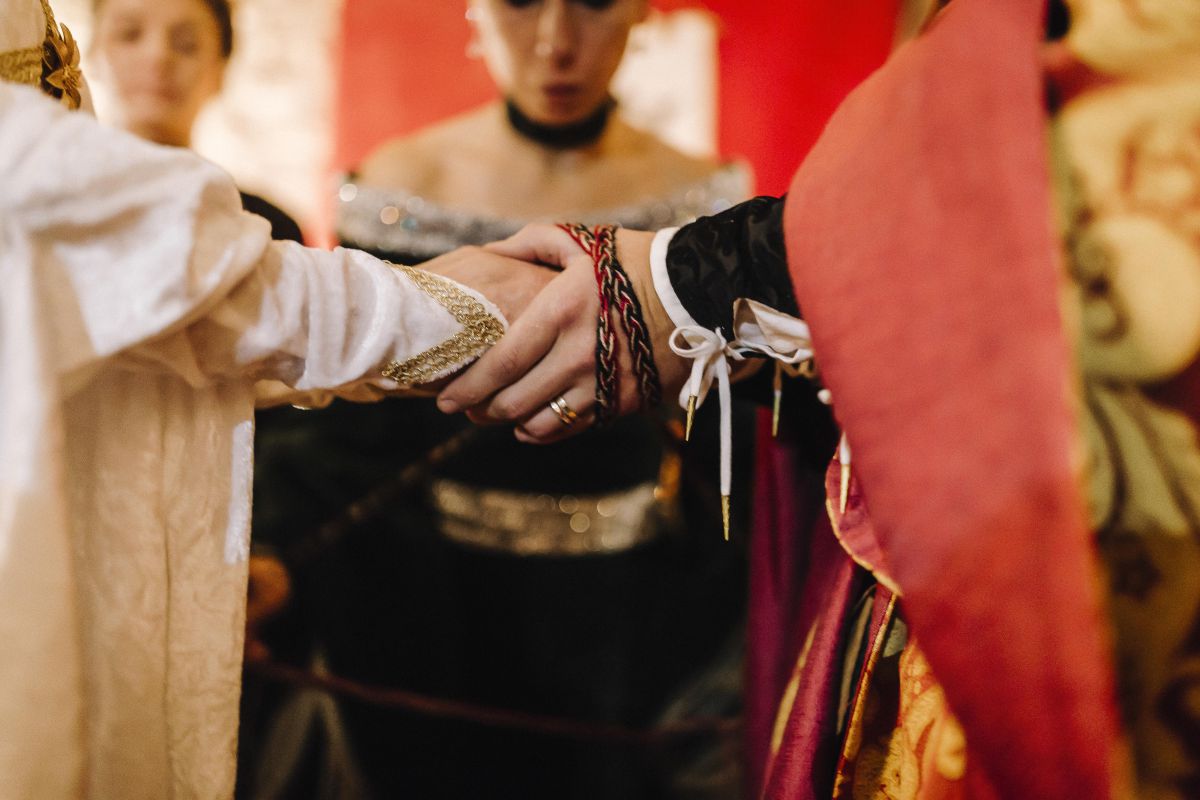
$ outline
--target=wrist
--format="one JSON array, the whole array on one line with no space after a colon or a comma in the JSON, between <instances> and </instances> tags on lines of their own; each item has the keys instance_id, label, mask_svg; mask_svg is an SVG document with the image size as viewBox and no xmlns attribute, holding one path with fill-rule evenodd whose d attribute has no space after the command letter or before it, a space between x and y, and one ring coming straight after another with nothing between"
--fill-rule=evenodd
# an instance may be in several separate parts
<instances>
[{"instance_id":1,"label":"wrist","mask_svg":"<svg viewBox=\"0 0 1200 800\"><path fill-rule=\"evenodd\" d=\"M656 234L649 232L619 229L617 233L617 255L641 304L665 400L676 395L688 375L689 364L672 351L668 341L676 326L655 289L651 272L651 247Z\"/></svg>"}]
</instances>

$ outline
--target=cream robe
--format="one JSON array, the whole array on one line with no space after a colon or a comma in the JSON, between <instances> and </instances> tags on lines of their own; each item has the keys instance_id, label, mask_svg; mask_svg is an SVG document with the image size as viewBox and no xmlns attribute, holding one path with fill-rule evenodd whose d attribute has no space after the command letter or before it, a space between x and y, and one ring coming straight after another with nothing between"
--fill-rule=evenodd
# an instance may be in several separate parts
<instances>
[{"instance_id":1,"label":"cream robe","mask_svg":"<svg viewBox=\"0 0 1200 800\"><path fill-rule=\"evenodd\" d=\"M223 798L232 795L242 652L256 379L277 379L301 394L330 389L363 397L396 386L377 376L385 362L412 360L428 374L446 374L474 358L503 327L494 308L462 287L346 250L322 252L270 241L267 222L241 211L239 196L227 175L189 152L150 145L59 106L31 89L0 83L0 794L7 800L73 798Z\"/></svg>"}]
</instances>

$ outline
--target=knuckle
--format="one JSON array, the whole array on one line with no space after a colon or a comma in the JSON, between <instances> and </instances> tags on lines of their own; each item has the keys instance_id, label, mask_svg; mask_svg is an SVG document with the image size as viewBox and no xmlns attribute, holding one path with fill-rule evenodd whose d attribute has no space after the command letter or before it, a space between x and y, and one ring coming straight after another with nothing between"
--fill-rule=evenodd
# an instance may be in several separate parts
<instances>
[{"instance_id":1,"label":"knuckle","mask_svg":"<svg viewBox=\"0 0 1200 800\"><path fill-rule=\"evenodd\" d=\"M490 404L489 411L489 415L497 419L512 420L518 417L521 410L519 401L515 398L510 396L502 396L497 398Z\"/></svg>"},{"instance_id":2,"label":"knuckle","mask_svg":"<svg viewBox=\"0 0 1200 800\"><path fill-rule=\"evenodd\" d=\"M494 363L495 368L493 373L497 379L502 381L521 373L522 364L517 353L512 350L504 350L496 355Z\"/></svg>"}]
</instances>

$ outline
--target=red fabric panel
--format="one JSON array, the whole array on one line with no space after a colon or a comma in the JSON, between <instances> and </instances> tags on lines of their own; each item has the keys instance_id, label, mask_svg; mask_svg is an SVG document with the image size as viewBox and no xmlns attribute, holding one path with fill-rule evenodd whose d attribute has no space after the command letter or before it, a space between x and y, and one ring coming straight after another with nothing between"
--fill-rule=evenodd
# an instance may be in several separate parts
<instances>
[{"instance_id":1,"label":"red fabric panel","mask_svg":"<svg viewBox=\"0 0 1200 800\"><path fill-rule=\"evenodd\" d=\"M969 784L987 780L1003 798L1110 798L1118 738L1106 625L1079 486L1071 359L1059 314L1060 262L1052 221L1039 48L1043 0L955 0L925 37L903 50L846 100L796 176L786 209L787 242L799 304L812 328L817 358L853 451L853 464L891 570L904 593L903 610L967 735Z\"/></svg>"},{"instance_id":2,"label":"red fabric panel","mask_svg":"<svg viewBox=\"0 0 1200 800\"><path fill-rule=\"evenodd\" d=\"M496 93L481 59L468 59L466 51L470 33L463 2L419 0L347 0L344 6L334 164L339 170L354 166L384 140L412 131L485 102Z\"/></svg>"},{"instance_id":3,"label":"red fabric panel","mask_svg":"<svg viewBox=\"0 0 1200 800\"><path fill-rule=\"evenodd\" d=\"M720 45L720 113L719 136L723 152L745 156L755 168L758 193L778 195L784 192L801 160L844 95L887 58L894 38L899 0L799 0L787 3L749 2L745 0L706 0L703 5L720 15L722 26Z\"/></svg>"},{"instance_id":4,"label":"red fabric panel","mask_svg":"<svg viewBox=\"0 0 1200 800\"><path fill-rule=\"evenodd\" d=\"M777 750L766 759L764 771L757 763L752 765L753 773L765 787L761 794L747 795L775 800L823 800L831 796L838 746L835 733L837 711L836 702L841 665L839 658L843 624L855 599L852 595L854 565L833 536L827 516L821 516L808 526L804 539L795 542L807 563L801 598L795 610L797 631L801 638L790 649L784 679L795 681L795 693ZM750 626L760 625L764 620L751 615Z\"/></svg>"},{"instance_id":5,"label":"red fabric panel","mask_svg":"<svg viewBox=\"0 0 1200 800\"><path fill-rule=\"evenodd\" d=\"M836 750L826 740L832 738L832 684L843 612L847 603L853 564L834 538L826 512L823 482L797 449L785 441L770 438L770 415L762 414L759 423L754 486L754 521L748 551L751 579L748 606L745 676L745 749L747 797L760 797L769 763L775 762L776 783L787 782L789 775L814 773L802 783L812 798L828 794L830 786L820 786L820 775L831 777ZM803 672L803 695L797 699L788 728L788 745L776 760L769 757L770 745L781 698L795 671L804 640L821 620ZM814 762L824 756L823 768L814 770Z\"/></svg>"}]
</instances>

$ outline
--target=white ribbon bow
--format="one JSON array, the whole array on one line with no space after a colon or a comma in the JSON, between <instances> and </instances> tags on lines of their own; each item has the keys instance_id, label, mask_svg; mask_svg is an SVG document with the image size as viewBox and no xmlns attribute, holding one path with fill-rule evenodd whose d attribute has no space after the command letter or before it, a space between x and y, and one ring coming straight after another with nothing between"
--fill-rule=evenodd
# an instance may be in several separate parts
<instances>
[{"instance_id":1,"label":"white ribbon bow","mask_svg":"<svg viewBox=\"0 0 1200 800\"><path fill-rule=\"evenodd\" d=\"M809 326L804 321L775 310L755 300L740 298L734 303L733 314L734 345L741 353L754 352L767 356L778 363L800 368L813 360L813 350Z\"/></svg>"},{"instance_id":2,"label":"white ribbon bow","mask_svg":"<svg viewBox=\"0 0 1200 800\"><path fill-rule=\"evenodd\" d=\"M777 436L782 398L783 375L811 377L815 374L812 367L813 351L809 326L804 322L751 299L739 298L733 308L735 346L742 352L755 352L774 360L772 434Z\"/></svg>"},{"instance_id":3,"label":"white ribbon bow","mask_svg":"<svg viewBox=\"0 0 1200 800\"><path fill-rule=\"evenodd\" d=\"M715 380L717 384L720 413L720 487L722 502L722 519L725 538L729 539L729 508L731 489L731 448L732 430L730 378L731 370L728 360L744 361L742 353L728 344L719 329L710 330L694 325L678 327L668 341L672 351L681 357L693 360L690 378L680 392L679 403L687 412L685 439L689 439L695 410L703 401Z\"/></svg>"},{"instance_id":4,"label":"white ribbon bow","mask_svg":"<svg viewBox=\"0 0 1200 800\"><path fill-rule=\"evenodd\" d=\"M685 438L689 440L695 409L702 404L715 380L720 404L720 483L723 523L726 540L729 535L729 505L731 489L732 411L730 384L730 361L744 361L747 355L754 352L775 361L773 430L777 424L783 374L812 377L813 352L809 328L806 323L753 300L742 298L735 302L733 312L735 340L728 343L719 328L710 330L697 325L686 325L676 328L669 341L670 349L682 358L692 359L691 373L679 396L679 405L687 411ZM844 468L849 468L849 449L843 436L841 444Z\"/></svg>"}]
</instances>

